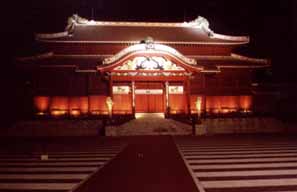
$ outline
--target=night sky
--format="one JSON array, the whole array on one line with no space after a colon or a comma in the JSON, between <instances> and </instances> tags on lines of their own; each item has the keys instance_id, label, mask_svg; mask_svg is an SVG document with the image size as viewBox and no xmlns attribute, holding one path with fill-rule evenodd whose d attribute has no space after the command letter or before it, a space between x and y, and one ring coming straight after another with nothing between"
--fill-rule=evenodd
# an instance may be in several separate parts
<instances>
[{"instance_id":1,"label":"night sky","mask_svg":"<svg viewBox=\"0 0 297 192\"><path fill-rule=\"evenodd\" d=\"M1 26L2 38L4 37L2 44L2 53L7 60L2 61L2 73L1 78L7 78L1 81L8 85L6 89L13 87L7 82L18 78L6 72L13 69L13 64L12 60L17 56L32 55L37 51L34 45L34 33L39 32L56 32L63 31L68 17L75 13L88 19L103 20L134 21L166 21L177 22L190 21L201 15L209 20L211 29L218 33L233 35L248 35L252 38L249 46L241 48L238 53L254 57L269 58L273 61L272 73L268 72L262 73L264 81L276 83L283 83L296 84L297 54L296 55L297 46L296 40L297 28L297 0L276 0L270 1L252 0L248 1L244 0L197 0L193 1L185 0L181 1L165 0L69 0L28 0L24 1L14 0L7 0L2 2L1 17Z\"/></svg>"}]
</instances>

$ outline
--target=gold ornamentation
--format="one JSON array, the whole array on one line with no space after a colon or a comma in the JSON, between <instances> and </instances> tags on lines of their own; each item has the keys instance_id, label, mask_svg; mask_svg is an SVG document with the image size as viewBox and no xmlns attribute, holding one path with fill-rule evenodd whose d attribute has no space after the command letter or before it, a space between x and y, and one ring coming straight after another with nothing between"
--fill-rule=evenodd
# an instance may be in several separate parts
<instances>
[{"instance_id":1,"label":"gold ornamentation","mask_svg":"<svg viewBox=\"0 0 297 192\"><path fill-rule=\"evenodd\" d=\"M118 71L125 70L160 70L181 71L185 71L185 69L177 65L164 57L136 57L132 60L129 60L127 61L122 65L115 68L115 70L120 70Z\"/></svg>"}]
</instances>

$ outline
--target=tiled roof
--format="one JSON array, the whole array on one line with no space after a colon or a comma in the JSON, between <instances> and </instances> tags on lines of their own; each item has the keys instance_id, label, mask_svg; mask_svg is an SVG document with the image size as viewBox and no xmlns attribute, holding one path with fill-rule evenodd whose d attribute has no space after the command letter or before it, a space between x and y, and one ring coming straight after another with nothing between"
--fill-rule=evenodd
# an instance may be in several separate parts
<instances>
[{"instance_id":1,"label":"tiled roof","mask_svg":"<svg viewBox=\"0 0 297 192\"><path fill-rule=\"evenodd\" d=\"M191 22L179 23L160 23L138 22L111 22L89 21L85 19L77 20L71 20L67 28L68 31L54 34L39 34L35 37L40 41L53 42L74 42L81 43L79 42L88 43L138 43L150 36L156 43L177 44L245 44L249 42L249 37L245 36L231 36L216 34L210 29L208 21L202 17L198 17L197 19Z\"/></svg>"}]
</instances>

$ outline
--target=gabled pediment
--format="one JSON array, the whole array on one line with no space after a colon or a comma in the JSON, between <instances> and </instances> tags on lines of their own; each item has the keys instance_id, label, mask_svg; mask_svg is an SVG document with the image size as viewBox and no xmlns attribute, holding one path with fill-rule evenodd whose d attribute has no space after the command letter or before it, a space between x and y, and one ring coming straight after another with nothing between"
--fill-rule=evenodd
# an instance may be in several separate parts
<instances>
[{"instance_id":1,"label":"gabled pediment","mask_svg":"<svg viewBox=\"0 0 297 192\"><path fill-rule=\"evenodd\" d=\"M189 58L185 56L173 48L168 46L159 44L155 44L151 41L147 42L130 46L124 49L118 53L111 57L107 58L103 60L103 65L99 66L98 69L103 72L117 71L121 70L122 71L140 70L145 71L157 70L168 71L195 71L200 70L195 59Z\"/></svg>"},{"instance_id":2,"label":"gabled pediment","mask_svg":"<svg viewBox=\"0 0 297 192\"><path fill-rule=\"evenodd\" d=\"M118 61L122 58L129 54L135 53L139 52L152 54L154 53L171 55L175 57L185 63L191 65L195 65L197 64L195 60L190 58L188 58L183 55L175 49L171 47L164 45L160 44L148 43L141 43L139 44L133 45L124 49L115 55L111 57L107 58L102 63L106 65L114 63Z\"/></svg>"}]
</instances>

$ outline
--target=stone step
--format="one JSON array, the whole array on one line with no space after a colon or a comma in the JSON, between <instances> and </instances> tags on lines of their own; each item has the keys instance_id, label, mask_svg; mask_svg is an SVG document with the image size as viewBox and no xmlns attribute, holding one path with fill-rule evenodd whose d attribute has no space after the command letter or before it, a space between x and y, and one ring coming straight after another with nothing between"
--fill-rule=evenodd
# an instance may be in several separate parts
<instances>
[{"instance_id":1,"label":"stone step","mask_svg":"<svg viewBox=\"0 0 297 192\"><path fill-rule=\"evenodd\" d=\"M189 125L170 119L166 119L160 114L140 114L135 116L137 117L137 118L119 126L110 126L106 128L106 135L111 136L122 136L143 135L190 135L192 131L191 125Z\"/></svg>"}]
</instances>

